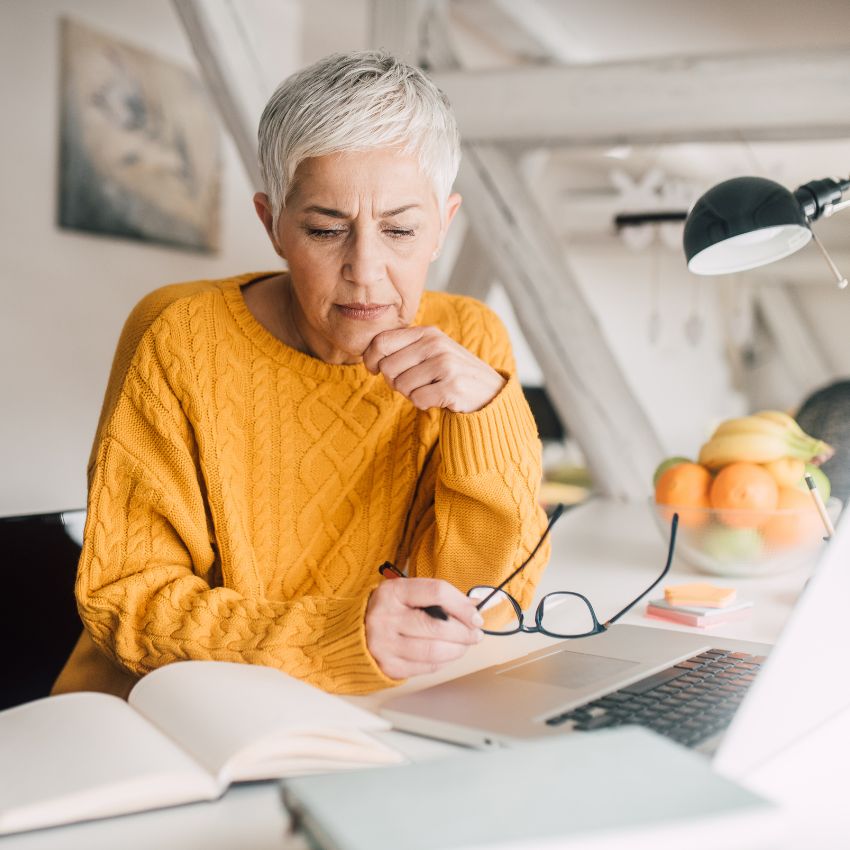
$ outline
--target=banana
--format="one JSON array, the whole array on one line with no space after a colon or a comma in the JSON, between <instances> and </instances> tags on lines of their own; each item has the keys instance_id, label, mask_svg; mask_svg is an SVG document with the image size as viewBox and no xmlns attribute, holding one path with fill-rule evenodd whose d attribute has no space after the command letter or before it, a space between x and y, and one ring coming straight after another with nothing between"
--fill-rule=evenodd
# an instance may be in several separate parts
<instances>
[{"instance_id":1,"label":"banana","mask_svg":"<svg viewBox=\"0 0 850 850\"><path fill-rule=\"evenodd\" d=\"M809 435L804 431L793 417L781 411L767 410L753 414L755 416L785 427L790 436L798 440L809 441L811 456L807 462L823 463L834 455L835 449L830 445Z\"/></svg>"},{"instance_id":2,"label":"banana","mask_svg":"<svg viewBox=\"0 0 850 850\"><path fill-rule=\"evenodd\" d=\"M751 433L777 436L785 439L788 432L785 426L773 420L755 415L751 416L730 419L723 422L713 432L712 437L734 434Z\"/></svg>"},{"instance_id":3,"label":"banana","mask_svg":"<svg viewBox=\"0 0 850 850\"><path fill-rule=\"evenodd\" d=\"M783 427L789 431L799 436L808 436L799 425L796 420L785 412L773 410L758 411L754 416L771 421Z\"/></svg>"},{"instance_id":4,"label":"banana","mask_svg":"<svg viewBox=\"0 0 850 850\"><path fill-rule=\"evenodd\" d=\"M827 459L833 452L832 447L806 434L790 416L779 411L763 411L759 414L727 420L716 428L709 442L716 440L733 440L721 443L722 448L717 457L730 456L733 460L751 460L758 463L769 462L786 456L808 462L818 457ZM743 453L736 457L739 452L735 447L734 438L749 437L754 438L744 443ZM783 444L783 451L776 455L776 439ZM759 440L765 440L767 448L759 447ZM766 454L771 455L764 460L756 459ZM714 453L711 449L709 456L714 458Z\"/></svg>"},{"instance_id":5,"label":"banana","mask_svg":"<svg viewBox=\"0 0 850 850\"><path fill-rule=\"evenodd\" d=\"M780 435L755 432L740 432L714 436L701 447L698 462L710 469L717 469L730 463L744 461L755 463L767 463L789 455L789 449L787 443Z\"/></svg>"},{"instance_id":6,"label":"banana","mask_svg":"<svg viewBox=\"0 0 850 850\"><path fill-rule=\"evenodd\" d=\"M717 469L729 463L744 461L762 464L770 463L783 459L794 459L804 462L810 462L814 459L828 457L833 453L833 449L825 443L810 436L803 431L793 418L782 412L767 410L753 415L726 420L717 427L708 442L703 445L699 457L699 463L710 469Z\"/></svg>"}]
</instances>

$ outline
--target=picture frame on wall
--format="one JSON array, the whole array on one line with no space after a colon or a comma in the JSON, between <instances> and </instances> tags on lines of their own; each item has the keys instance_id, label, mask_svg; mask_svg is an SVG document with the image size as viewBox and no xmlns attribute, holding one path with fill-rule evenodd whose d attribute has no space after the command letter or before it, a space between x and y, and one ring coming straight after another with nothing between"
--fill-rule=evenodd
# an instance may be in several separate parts
<instances>
[{"instance_id":1,"label":"picture frame on wall","mask_svg":"<svg viewBox=\"0 0 850 850\"><path fill-rule=\"evenodd\" d=\"M58 223L63 228L168 245L212 254L219 249L221 177L220 137L214 109L198 77L177 64L64 17L60 22L61 70Z\"/></svg>"}]
</instances>

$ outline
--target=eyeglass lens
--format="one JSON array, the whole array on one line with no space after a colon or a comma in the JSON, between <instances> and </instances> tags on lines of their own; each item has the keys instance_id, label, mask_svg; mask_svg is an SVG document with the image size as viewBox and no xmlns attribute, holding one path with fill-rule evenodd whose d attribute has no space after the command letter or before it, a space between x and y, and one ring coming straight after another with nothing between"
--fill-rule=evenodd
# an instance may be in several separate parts
<instances>
[{"instance_id":1,"label":"eyeglass lens","mask_svg":"<svg viewBox=\"0 0 850 850\"><path fill-rule=\"evenodd\" d=\"M538 611L538 625L551 635L562 637L568 637L587 634L593 631L598 627L588 601L576 594L568 592L556 592L547 595L541 602Z\"/></svg>"},{"instance_id":2,"label":"eyeglass lens","mask_svg":"<svg viewBox=\"0 0 850 850\"><path fill-rule=\"evenodd\" d=\"M504 591L487 586L481 586L470 589L467 595L473 600L479 603L486 600L478 610L484 621L481 627L485 633L494 634L512 634L519 630L521 623L518 604Z\"/></svg>"},{"instance_id":3,"label":"eyeglass lens","mask_svg":"<svg viewBox=\"0 0 850 850\"><path fill-rule=\"evenodd\" d=\"M547 595L541 602L536 615L537 621L534 625L557 637L575 637L593 632L597 627L597 623L587 601L578 594L567 592L556 592ZM523 616L517 602L505 592L488 586L480 586L471 589L468 594L472 600L487 600L479 611L484 619L482 629L485 633L497 635L513 634L520 630L524 624L527 630L531 623L523 623Z\"/></svg>"}]
</instances>

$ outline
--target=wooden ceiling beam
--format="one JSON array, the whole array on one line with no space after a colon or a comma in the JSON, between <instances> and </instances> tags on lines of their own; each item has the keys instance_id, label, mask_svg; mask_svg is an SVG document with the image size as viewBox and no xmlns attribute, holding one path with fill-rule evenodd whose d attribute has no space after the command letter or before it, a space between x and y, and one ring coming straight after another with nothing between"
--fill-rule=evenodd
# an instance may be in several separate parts
<instances>
[{"instance_id":1,"label":"wooden ceiling beam","mask_svg":"<svg viewBox=\"0 0 850 850\"><path fill-rule=\"evenodd\" d=\"M695 141L790 140L850 137L850 47L813 51L791 51L574 66L521 67L486 71L446 71L432 76L454 105L464 142L512 142L540 145L605 145Z\"/></svg>"},{"instance_id":2,"label":"wooden ceiling beam","mask_svg":"<svg viewBox=\"0 0 850 850\"><path fill-rule=\"evenodd\" d=\"M457 185L468 207L470 228L478 244L486 250L486 267L492 266L507 292L524 335L544 376L552 403L585 455L597 492L618 498L640 500L647 494L655 467L665 453L658 435L629 384L575 278L564 257L561 241L549 226L512 158L496 146L466 145Z\"/></svg>"}]
</instances>

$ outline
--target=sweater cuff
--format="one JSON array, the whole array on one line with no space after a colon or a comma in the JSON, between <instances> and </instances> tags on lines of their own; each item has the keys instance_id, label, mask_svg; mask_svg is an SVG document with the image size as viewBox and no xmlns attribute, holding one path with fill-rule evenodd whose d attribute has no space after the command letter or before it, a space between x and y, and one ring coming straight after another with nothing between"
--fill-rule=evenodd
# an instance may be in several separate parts
<instances>
[{"instance_id":1,"label":"sweater cuff","mask_svg":"<svg viewBox=\"0 0 850 850\"><path fill-rule=\"evenodd\" d=\"M440 443L445 472L448 477L466 477L480 473L504 470L507 465L524 465L532 451L536 456L539 451L539 441L536 424L516 375L500 374L507 379L499 393L484 407L472 413L457 413L444 410L441 421Z\"/></svg>"},{"instance_id":2,"label":"sweater cuff","mask_svg":"<svg viewBox=\"0 0 850 850\"><path fill-rule=\"evenodd\" d=\"M365 631L365 616L369 598L368 594L357 604L351 604L353 600L346 600L336 613L329 616L326 622L325 637L322 641L323 655L327 672L333 680L335 693L363 694L372 692L380 688L391 687L401 684L404 680L393 679L385 675L369 651Z\"/></svg>"}]
</instances>

